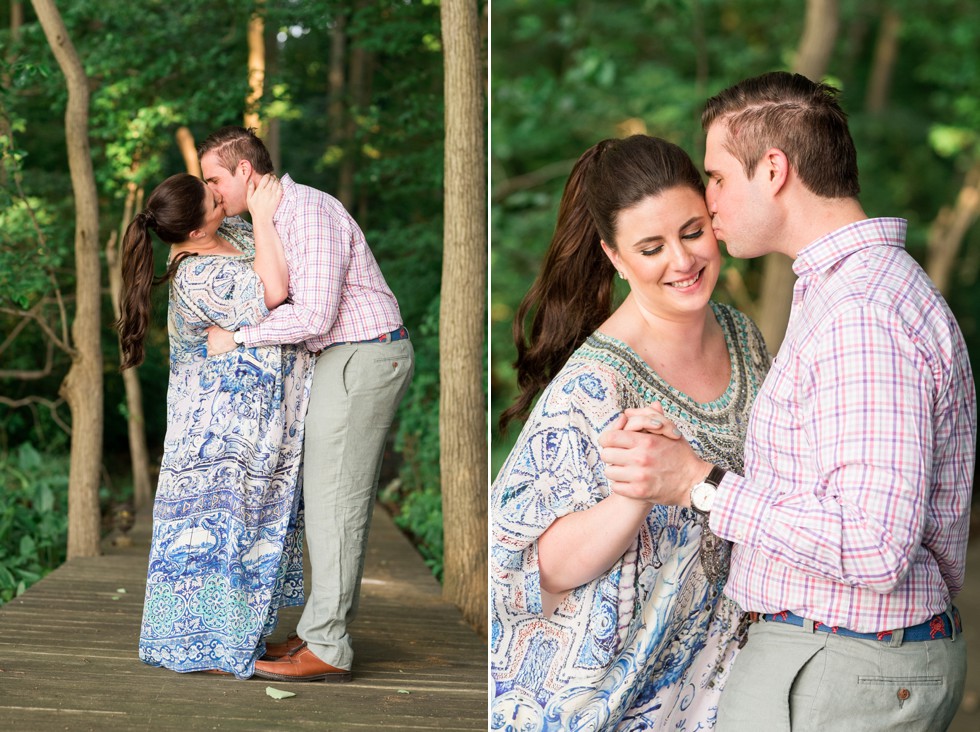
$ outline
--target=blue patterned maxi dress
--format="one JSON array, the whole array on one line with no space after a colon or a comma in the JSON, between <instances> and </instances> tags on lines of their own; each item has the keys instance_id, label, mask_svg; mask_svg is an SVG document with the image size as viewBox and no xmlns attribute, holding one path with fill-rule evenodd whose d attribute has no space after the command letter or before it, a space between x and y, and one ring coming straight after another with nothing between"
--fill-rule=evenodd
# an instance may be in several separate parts
<instances>
[{"instance_id":1,"label":"blue patterned maxi dress","mask_svg":"<svg viewBox=\"0 0 980 732\"><path fill-rule=\"evenodd\" d=\"M699 403L663 382L627 344L597 332L587 339L543 393L492 487L491 610L491 729L512 732L592 730L704 730L714 727L718 699L738 645L734 638L741 611L722 594L724 576L709 582L699 558L703 521L689 508L655 506L624 556L602 576L570 592L549 618L542 614L536 539L559 517L591 507L610 494L597 444L599 435L623 409L659 401L698 454L710 462L740 473L743 465L743 444L750 408L771 361L756 326L729 306L711 304L724 332L731 361L731 379L727 390L712 403Z\"/></svg>"},{"instance_id":2,"label":"blue patterned maxi dress","mask_svg":"<svg viewBox=\"0 0 980 732\"><path fill-rule=\"evenodd\" d=\"M259 321L267 315L261 282L253 270L254 247L250 225L238 218L226 220L218 233L245 253L241 256L192 256L182 261L171 283L169 307L170 373L168 392L168 426L153 512L153 528L139 654L144 662L182 672L219 669L245 679L253 674L255 661L265 652L263 638L275 629L279 607L303 604L301 481L303 429L312 375L312 357L303 346L240 347L230 353L206 358L206 328L214 323L230 331Z\"/></svg>"}]
</instances>

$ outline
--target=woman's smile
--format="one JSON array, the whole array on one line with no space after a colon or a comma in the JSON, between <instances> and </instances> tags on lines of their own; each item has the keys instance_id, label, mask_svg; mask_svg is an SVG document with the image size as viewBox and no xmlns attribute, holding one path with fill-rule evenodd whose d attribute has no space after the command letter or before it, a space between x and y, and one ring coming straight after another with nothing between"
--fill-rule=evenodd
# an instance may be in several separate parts
<instances>
[{"instance_id":1,"label":"woman's smile","mask_svg":"<svg viewBox=\"0 0 980 732\"><path fill-rule=\"evenodd\" d=\"M684 289L689 288L700 282L703 271L703 267L695 273L692 277L685 279L666 283L667 285L676 289Z\"/></svg>"}]
</instances>

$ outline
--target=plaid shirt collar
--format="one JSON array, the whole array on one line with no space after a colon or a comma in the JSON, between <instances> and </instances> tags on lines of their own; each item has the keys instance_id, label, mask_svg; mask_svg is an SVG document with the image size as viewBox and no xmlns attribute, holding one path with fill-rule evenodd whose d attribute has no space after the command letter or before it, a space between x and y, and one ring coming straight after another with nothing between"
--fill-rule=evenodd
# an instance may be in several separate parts
<instances>
[{"instance_id":1,"label":"plaid shirt collar","mask_svg":"<svg viewBox=\"0 0 980 732\"><path fill-rule=\"evenodd\" d=\"M793 272L801 278L816 274L825 274L849 256L865 248L881 245L903 247L907 228L907 221L900 218L869 218L840 228L810 243L800 251L793 264Z\"/></svg>"}]
</instances>

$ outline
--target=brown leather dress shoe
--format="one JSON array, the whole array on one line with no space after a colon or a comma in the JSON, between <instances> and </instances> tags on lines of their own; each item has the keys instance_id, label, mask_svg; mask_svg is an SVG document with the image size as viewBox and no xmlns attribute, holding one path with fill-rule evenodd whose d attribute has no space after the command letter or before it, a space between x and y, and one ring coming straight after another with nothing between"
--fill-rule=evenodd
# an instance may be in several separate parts
<instances>
[{"instance_id":1,"label":"brown leather dress shoe","mask_svg":"<svg viewBox=\"0 0 980 732\"><path fill-rule=\"evenodd\" d=\"M265 653L260 660L264 661L268 661L281 659L287 655L293 650L303 645L304 641L295 633L290 633L285 641L278 643L271 643L266 645Z\"/></svg>"},{"instance_id":2,"label":"brown leather dress shoe","mask_svg":"<svg viewBox=\"0 0 980 732\"><path fill-rule=\"evenodd\" d=\"M320 660L307 646L305 642L300 646L294 649L281 659L273 661L256 661L254 677L285 682L296 681L307 682L314 681L337 682L350 682L352 677L350 671L334 667Z\"/></svg>"}]
</instances>

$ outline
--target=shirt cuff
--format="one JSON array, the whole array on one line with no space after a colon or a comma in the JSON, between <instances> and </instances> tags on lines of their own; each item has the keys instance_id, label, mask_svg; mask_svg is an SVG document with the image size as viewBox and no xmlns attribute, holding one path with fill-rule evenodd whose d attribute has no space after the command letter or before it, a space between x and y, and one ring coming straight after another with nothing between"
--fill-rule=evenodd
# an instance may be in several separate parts
<instances>
[{"instance_id":1,"label":"shirt cuff","mask_svg":"<svg viewBox=\"0 0 980 732\"><path fill-rule=\"evenodd\" d=\"M257 326L247 325L239 328L237 332L241 334L242 341L242 345L246 347L253 347L252 342L257 338L255 338Z\"/></svg>"},{"instance_id":2,"label":"shirt cuff","mask_svg":"<svg viewBox=\"0 0 980 732\"><path fill-rule=\"evenodd\" d=\"M715 534L727 540L753 547L757 542L757 534L769 509L771 498L771 491L763 491L743 477L728 471L718 487L709 518L709 526Z\"/></svg>"}]
</instances>

